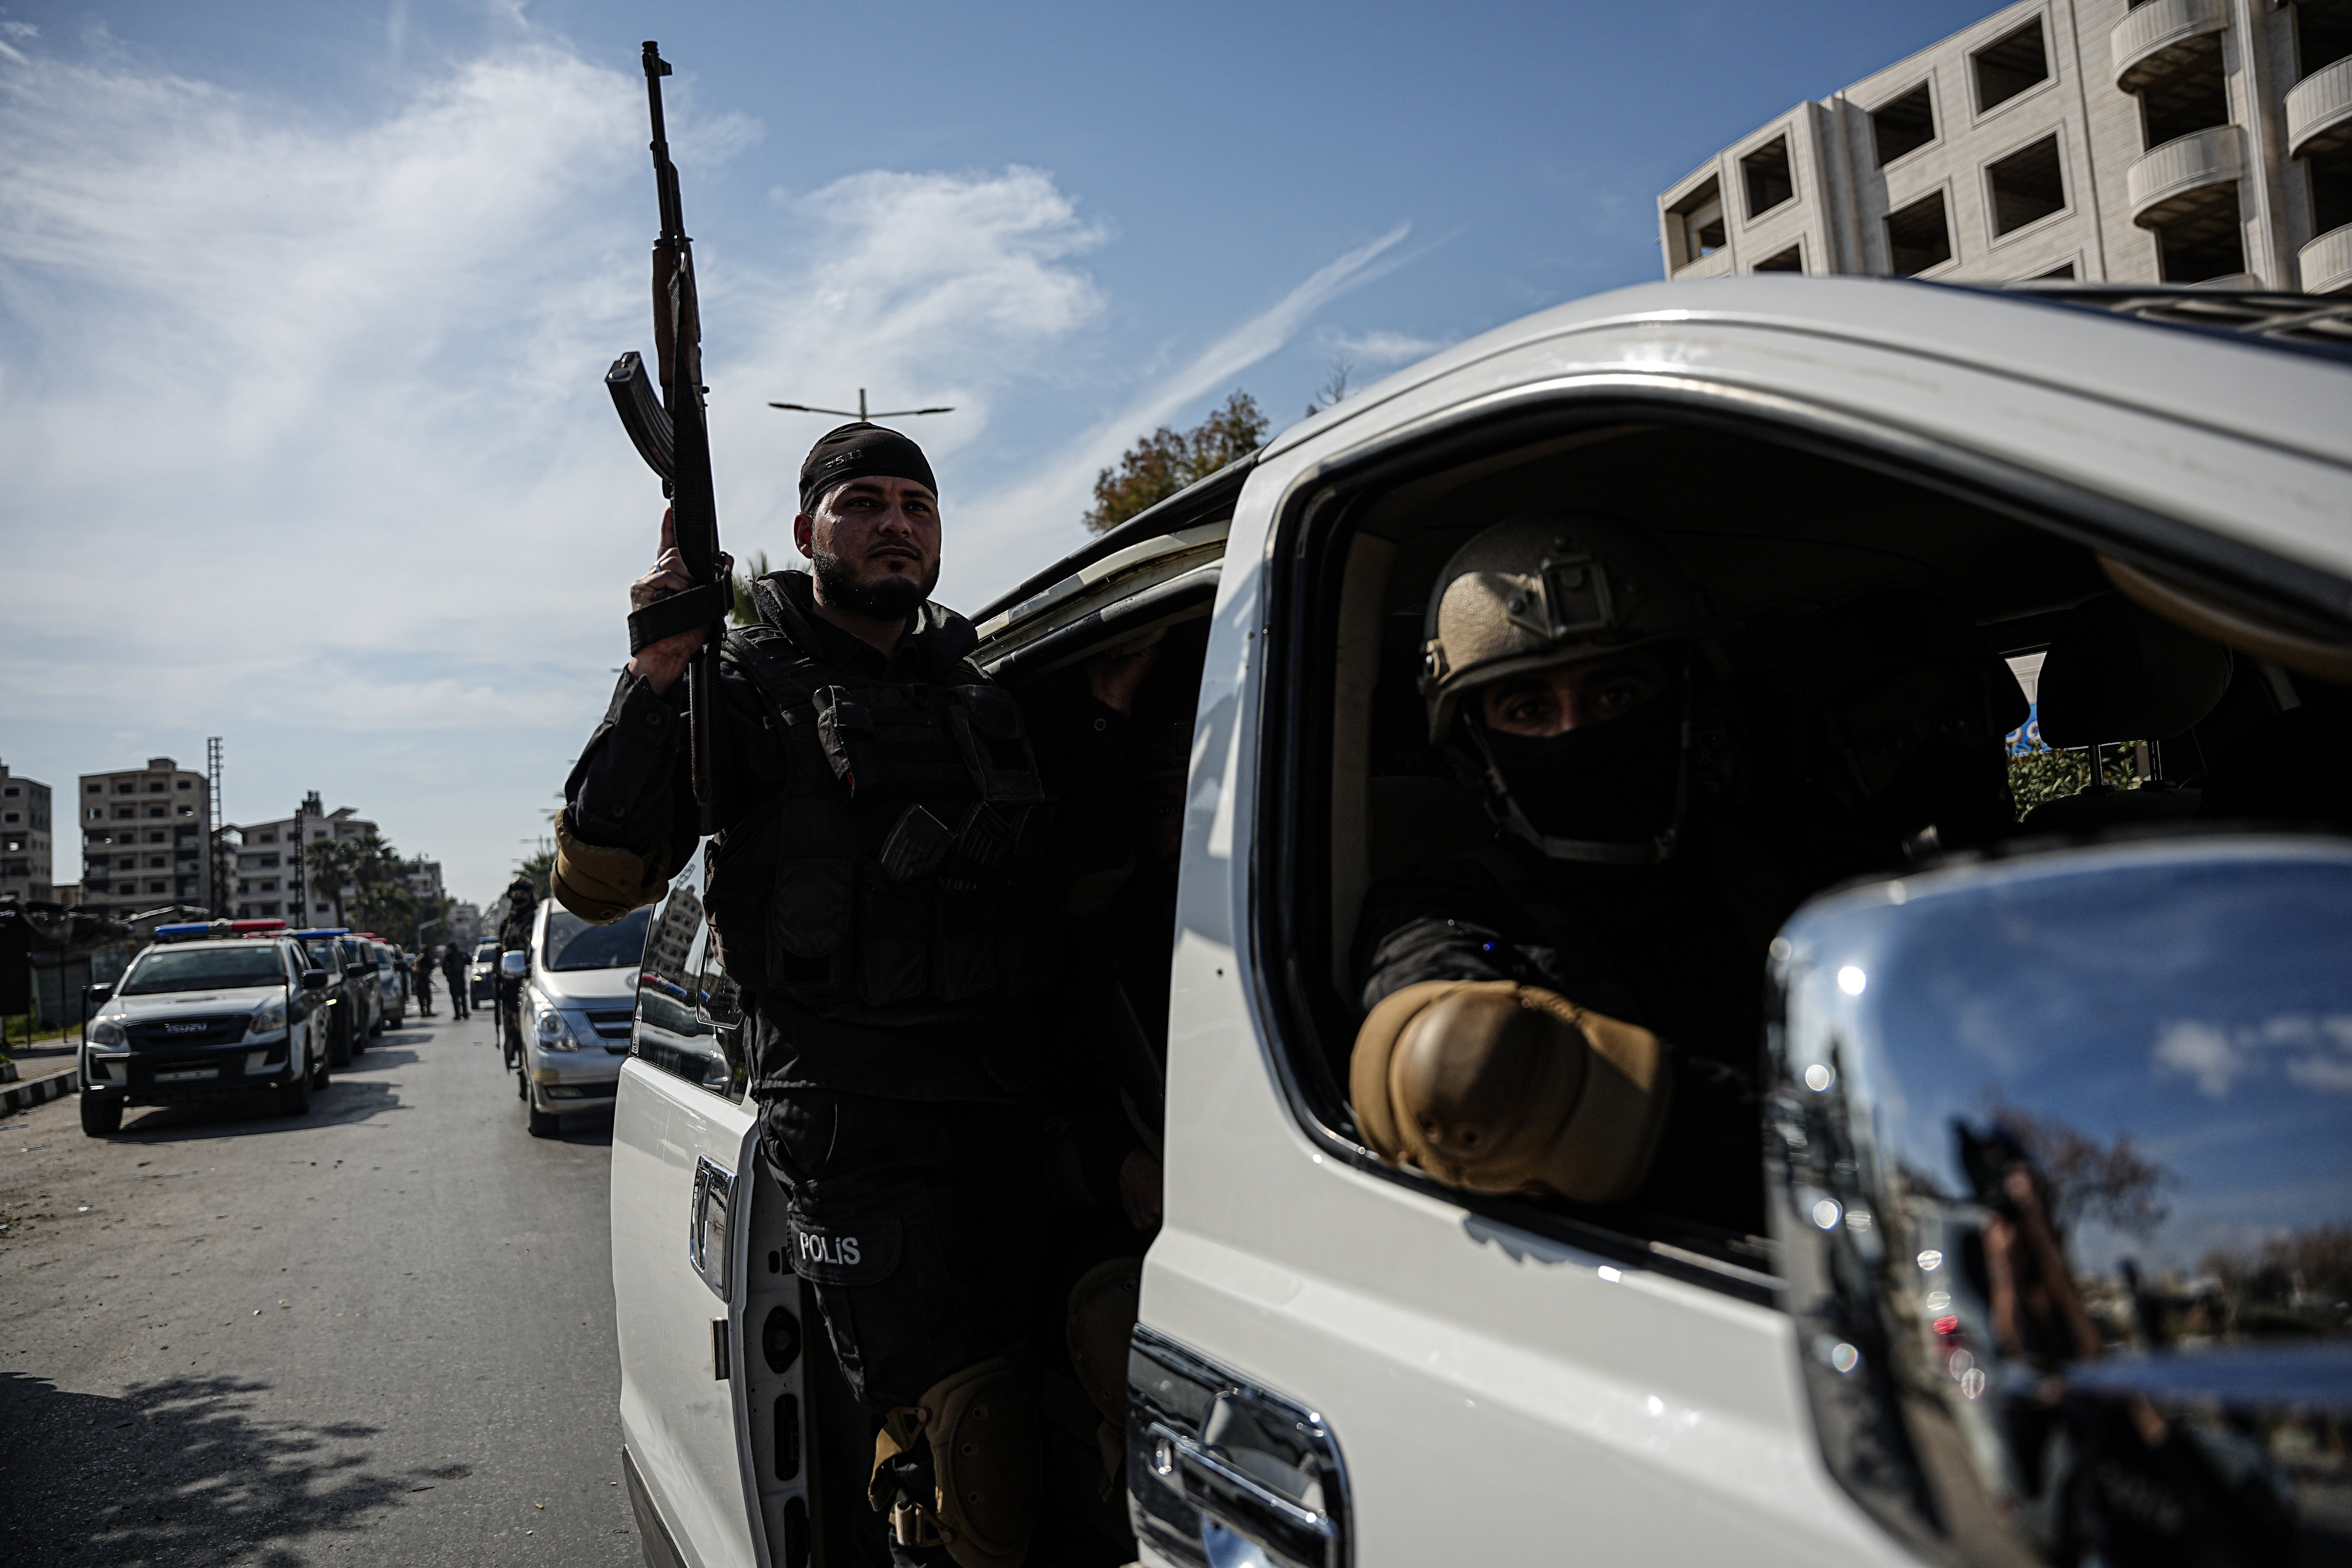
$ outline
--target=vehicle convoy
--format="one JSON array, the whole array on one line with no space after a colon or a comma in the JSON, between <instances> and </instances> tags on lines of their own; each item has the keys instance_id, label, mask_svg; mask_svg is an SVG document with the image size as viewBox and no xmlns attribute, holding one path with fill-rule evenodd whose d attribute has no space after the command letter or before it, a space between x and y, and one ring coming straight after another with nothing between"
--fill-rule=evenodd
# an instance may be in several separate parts
<instances>
[{"instance_id":1,"label":"vehicle convoy","mask_svg":"<svg viewBox=\"0 0 2352 1568\"><path fill-rule=\"evenodd\" d=\"M273 1089L278 1111L296 1116L309 1110L312 1093L329 1083L333 976L312 963L302 944L287 934L280 920L163 925L114 985L90 1020L78 1062L82 1126L88 1135L107 1136L119 1131L126 1106L164 1105Z\"/></svg>"},{"instance_id":2,"label":"vehicle convoy","mask_svg":"<svg viewBox=\"0 0 2352 1568\"><path fill-rule=\"evenodd\" d=\"M342 928L297 931L291 934L301 943L309 964L329 975L327 989L329 1017L326 1025L331 1066L338 1070L348 1066L352 1058L364 1048L370 1033L367 1024L376 1014L373 977L350 967L341 939L349 933Z\"/></svg>"},{"instance_id":3,"label":"vehicle convoy","mask_svg":"<svg viewBox=\"0 0 2352 1568\"><path fill-rule=\"evenodd\" d=\"M979 666L1016 692L1045 697L1097 651L1159 639L1135 711L1149 766L1120 974L1163 1073L1127 1098L1164 1153L1165 1205L1127 1341L1040 1356L1042 1497L1069 1563L1361 1568L1574 1562L1987 1563L2341 1562L2351 1346L2339 1242L2352 1218L2352 303L2201 289L1970 289L1888 280L1759 277L1631 289L1547 310L1448 350L1279 435L1259 452L1077 549L976 615ZM1724 978L1765 1003L1759 1037L1716 1043L1742 1090L1754 1226L1726 1226L1689 1204L1566 1200L1537 1182L1439 1180L1474 1124L1434 1113L1412 1033L1380 1038L1364 1001L1366 910L1444 861L1490 855L1507 791L1441 747L1427 706L1460 652L1443 572L1495 524L1535 518L1559 532L1533 569L1478 579L1516 637L1630 637L1664 573L1687 577L1699 604L1674 789L1719 778L1834 830L1843 768L1899 770L1955 734L1995 746L2025 701L2000 661L2038 655L2041 732L2109 766L1965 852L1920 833L1878 870L1793 887ZM644 918L632 1047L616 1086L611 1214L625 1476L649 1564L855 1563L874 1427L848 1400L803 1274L840 1263L788 1226L746 1094L741 1002L711 943L696 867ZM1832 608L1895 590L1951 606L1981 681L1937 706L1803 722L1804 695L1871 672L1868 644L1823 637ZM1496 1136L1540 1142L1627 1068L1565 1048L1525 1062ZM1584 547L1598 516L1656 542L1658 574Z\"/></svg>"},{"instance_id":4,"label":"vehicle convoy","mask_svg":"<svg viewBox=\"0 0 2352 1568\"><path fill-rule=\"evenodd\" d=\"M355 1005L354 1050L364 1048L364 1041L384 1031L387 1016L379 958L373 944L362 936L347 934L336 938L344 958L345 973L353 978L352 991Z\"/></svg>"},{"instance_id":5,"label":"vehicle convoy","mask_svg":"<svg viewBox=\"0 0 2352 1568\"><path fill-rule=\"evenodd\" d=\"M394 1027L404 1022L410 994L410 984L407 967L397 946L370 934L366 939L373 951L376 964L376 974L382 991L384 1023Z\"/></svg>"},{"instance_id":6,"label":"vehicle convoy","mask_svg":"<svg viewBox=\"0 0 2352 1568\"><path fill-rule=\"evenodd\" d=\"M610 1110L631 1031L637 974L650 911L642 909L609 926L593 926L550 901L538 910L530 939L529 965L522 991L524 1044L517 1069L519 1096L526 1104L531 1135L549 1138L559 1133L564 1115Z\"/></svg>"}]
</instances>

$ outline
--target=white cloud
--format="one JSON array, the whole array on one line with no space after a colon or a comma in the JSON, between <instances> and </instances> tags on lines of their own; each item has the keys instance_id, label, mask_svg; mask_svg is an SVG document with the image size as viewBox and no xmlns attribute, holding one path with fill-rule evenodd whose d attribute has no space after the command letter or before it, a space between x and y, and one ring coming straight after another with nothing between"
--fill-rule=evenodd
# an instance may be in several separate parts
<instances>
[{"instance_id":1,"label":"white cloud","mask_svg":"<svg viewBox=\"0 0 2352 1568\"><path fill-rule=\"evenodd\" d=\"M1225 387L1234 375L1284 346L1325 304L1385 271L1379 262L1410 233L1410 225L1400 226L1319 268L1269 308L1232 329L1187 363L1161 375L1045 463L1038 479L1002 495L983 499L958 521L985 536L994 555L991 575L981 583L984 595L1005 588L1082 537L1079 521L1089 500L1094 478L1139 436L1168 421L1180 410Z\"/></svg>"},{"instance_id":2,"label":"white cloud","mask_svg":"<svg viewBox=\"0 0 2352 1568\"><path fill-rule=\"evenodd\" d=\"M1384 330L1374 330L1360 333L1327 332L1319 340L1338 353L1364 364L1381 365L1401 364L1423 359L1449 345L1445 341Z\"/></svg>"},{"instance_id":3,"label":"white cloud","mask_svg":"<svg viewBox=\"0 0 2352 1568\"><path fill-rule=\"evenodd\" d=\"M2191 1021L2172 1025L2162 1033L2153 1052L2158 1073L2192 1078L2205 1096L2215 1099L2226 1098L2233 1082L2245 1069L2246 1065L2224 1032L2208 1024Z\"/></svg>"},{"instance_id":4,"label":"white cloud","mask_svg":"<svg viewBox=\"0 0 2352 1568\"><path fill-rule=\"evenodd\" d=\"M517 15L496 47L429 78L378 118L320 116L109 54L53 58L23 26L0 40L0 535L7 553L12 658L0 664L12 764L23 767L27 732L48 737L55 776L230 738L230 816L270 815L311 785L383 822L396 843L437 853L461 891L492 887L592 724L623 647L624 585L648 556L659 493L621 436L598 382L615 353L649 344L645 267L654 215L637 76L590 64ZM758 121L698 110L691 79L673 79L670 126L701 248L721 514L731 548L755 548L792 510L788 477L815 424L766 409L772 396L828 403L860 385L959 406L927 439L946 456L990 433L1021 377L1047 374L1106 311L1085 261L1108 237L1043 170L856 174L806 195L779 195L798 245L709 237L764 234L777 207L719 208L711 178L761 142ZM950 603L982 597L1075 542L1092 475L1130 440L1290 340L1323 304L1379 271L1402 228L1337 260L1176 368L1162 373L1010 494L974 497L956 519L974 544L950 566ZM408 40L396 5L383 40L395 65Z\"/></svg>"},{"instance_id":5,"label":"white cloud","mask_svg":"<svg viewBox=\"0 0 2352 1568\"><path fill-rule=\"evenodd\" d=\"M2208 1099L2225 1099L2238 1083L2269 1075L2273 1053L2294 1052L2284 1057L2282 1069L2290 1080L2305 1088L2329 1092L2352 1092L2352 1015L2287 1014L2231 1029L2194 1019L2169 1025L2161 1032L2151 1056L2157 1076L2189 1077Z\"/></svg>"}]
</instances>

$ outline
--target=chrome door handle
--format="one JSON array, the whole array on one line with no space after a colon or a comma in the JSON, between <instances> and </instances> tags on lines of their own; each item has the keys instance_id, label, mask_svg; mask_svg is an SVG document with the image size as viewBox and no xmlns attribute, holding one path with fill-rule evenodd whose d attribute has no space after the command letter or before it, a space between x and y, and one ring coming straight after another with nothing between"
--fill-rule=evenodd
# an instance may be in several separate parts
<instances>
[{"instance_id":1,"label":"chrome door handle","mask_svg":"<svg viewBox=\"0 0 2352 1568\"><path fill-rule=\"evenodd\" d=\"M690 1263L710 1289L723 1300L729 1299L731 1286L730 1222L734 1175L705 1155L698 1159L689 1214L688 1252Z\"/></svg>"},{"instance_id":2,"label":"chrome door handle","mask_svg":"<svg viewBox=\"0 0 2352 1568\"><path fill-rule=\"evenodd\" d=\"M1188 1502L1205 1515L1301 1568L1323 1568L1338 1530L1328 1514L1307 1507L1228 1461L1214 1449L1160 1422L1149 1428L1154 1442L1154 1468L1161 1477L1176 1479Z\"/></svg>"}]
</instances>

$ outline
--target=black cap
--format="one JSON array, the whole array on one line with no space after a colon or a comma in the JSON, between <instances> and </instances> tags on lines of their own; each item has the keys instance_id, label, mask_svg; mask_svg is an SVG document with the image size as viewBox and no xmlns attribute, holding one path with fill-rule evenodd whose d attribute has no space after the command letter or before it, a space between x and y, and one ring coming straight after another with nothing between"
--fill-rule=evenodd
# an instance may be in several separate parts
<instances>
[{"instance_id":1,"label":"black cap","mask_svg":"<svg viewBox=\"0 0 2352 1568\"><path fill-rule=\"evenodd\" d=\"M800 509L805 512L832 487L856 479L890 477L919 482L937 495L938 488L927 458L917 443L899 433L863 421L839 426L821 437L812 447L800 471Z\"/></svg>"}]
</instances>

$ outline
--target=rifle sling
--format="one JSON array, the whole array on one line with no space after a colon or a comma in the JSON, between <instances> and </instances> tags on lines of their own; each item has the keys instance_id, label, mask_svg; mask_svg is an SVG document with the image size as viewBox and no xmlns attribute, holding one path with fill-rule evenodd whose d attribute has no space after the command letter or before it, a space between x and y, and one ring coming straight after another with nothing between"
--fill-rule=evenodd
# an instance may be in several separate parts
<instances>
[{"instance_id":1,"label":"rifle sling","mask_svg":"<svg viewBox=\"0 0 2352 1568\"><path fill-rule=\"evenodd\" d=\"M724 618L732 605L732 593L727 583L716 581L673 594L634 611L628 616L629 644L632 656L649 645L680 634L708 627Z\"/></svg>"}]
</instances>

